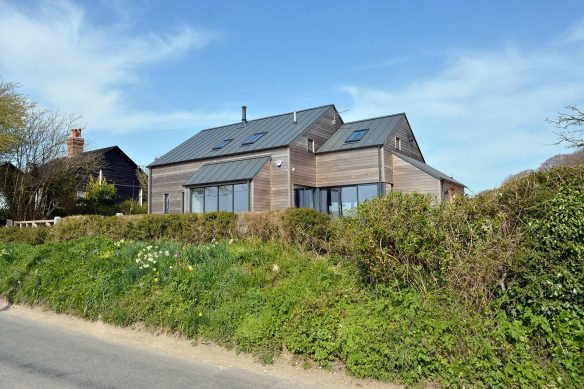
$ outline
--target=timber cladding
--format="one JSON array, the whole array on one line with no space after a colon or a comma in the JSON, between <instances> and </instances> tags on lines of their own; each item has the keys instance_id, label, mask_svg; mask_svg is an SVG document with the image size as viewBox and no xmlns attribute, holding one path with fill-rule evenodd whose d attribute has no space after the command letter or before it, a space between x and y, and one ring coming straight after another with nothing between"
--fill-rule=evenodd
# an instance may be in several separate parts
<instances>
[{"instance_id":1,"label":"timber cladding","mask_svg":"<svg viewBox=\"0 0 584 389\"><path fill-rule=\"evenodd\" d=\"M337 130L342 124L340 118L334 117L338 115L335 109L331 107L313 125L299 136L290 146L291 183L292 187L299 186L317 187L317 155L313 152L308 151L308 139L314 140L314 151L318 150Z\"/></svg>"},{"instance_id":2,"label":"timber cladding","mask_svg":"<svg viewBox=\"0 0 584 389\"><path fill-rule=\"evenodd\" d=\"M379 172L379 168L378 147L367 147L369 148L352 149L341 151L321 154L317 154L317 187L323 187L348 185L380 182Z\"/></svg>"},{"instance_id":3,"label":"timber cladding","mask_svg":"<svg viewBox=\"0 0 584 389\"><path fill-rule=\"evenodd\" d=\"M434 177L396 156L392 154L394 173L393 190L401 192L414 192L431 194L436 200L441 200L441 180Z\"/></svg>"},{"instance_id":4,"label":"timber cladding","mask_svg":"<svg viewBox=\"0 0 584 389\"><path fill-rule=\"evenodd\" d=\"M183 191L185 199L184 209L187 213L190 208L190 199L189 190L183 187L184 183L206 162L211 160L200 160L202 161L186 162L169 165L151 167L151 213L163 213L163 201L165 193L169 195L169 213L181 213L183 208L181 203ZM287 170L289 165L287 148L278 149L246 154L245 158L256 156L261 156L270 155L273 159L266 164L270 169L271 195L280 195L284 193L288 196L288 189L289 183ZM278 199L271 201L272 207L286 207L289 202L287 196L284 200ZM223 162L242 158L242 155L212 159L213 162ZM272 167L279 160L283 162L281 168Z\"/></svg>"}]
</instances>

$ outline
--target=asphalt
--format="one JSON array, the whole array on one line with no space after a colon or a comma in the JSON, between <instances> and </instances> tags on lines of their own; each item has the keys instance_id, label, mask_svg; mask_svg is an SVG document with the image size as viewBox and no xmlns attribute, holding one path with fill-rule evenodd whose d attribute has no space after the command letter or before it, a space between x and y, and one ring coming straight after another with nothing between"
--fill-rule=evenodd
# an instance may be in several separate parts
<instances>
[{"instance_id":1,"label":"asphalt","mask_svg":"<svg viewBox=\"0 0 584 389\"><path fill-rule=\"evenodd\" d=\"M235 368L224 368L205 363L180 358L150 350L110 342L81 333L70 331L51 325L24 318L15 317L0 311L0 388L6 389L17 388L225 388L299 388L304 387L277 377Z\"/></svg>"}]
</instances>

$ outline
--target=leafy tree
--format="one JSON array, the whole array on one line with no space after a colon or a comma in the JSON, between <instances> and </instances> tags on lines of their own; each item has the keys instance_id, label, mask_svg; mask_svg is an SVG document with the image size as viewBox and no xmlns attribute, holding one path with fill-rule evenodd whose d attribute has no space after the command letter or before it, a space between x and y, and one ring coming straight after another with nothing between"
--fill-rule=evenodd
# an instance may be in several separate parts
<instances>
[{"instance_id":1,"label":"leafy tree","mask_svg":"<svg viewBox=\"0 0 584 389\"><path fill-rule=\"evenodd\" d=\"M84 201L87 205L95 207L106 206L114 206L119 198L114 184L108 183L104 175L101 179L90 176L87 185L84 198Z\"/></svg>"},{"instance_id":2,"label":"leafy tree","mask_svg":"<svg viewBox=\"0 0 584 389\"><path fill-rule=\"evenodd\" d=\"M17 92L18 84L0 81L0 159L5 158L5 154L9 152L19 141L19 130L24 124L27 113L34 105L27 100L25 96Z\"/></svg>"}]
</instances>

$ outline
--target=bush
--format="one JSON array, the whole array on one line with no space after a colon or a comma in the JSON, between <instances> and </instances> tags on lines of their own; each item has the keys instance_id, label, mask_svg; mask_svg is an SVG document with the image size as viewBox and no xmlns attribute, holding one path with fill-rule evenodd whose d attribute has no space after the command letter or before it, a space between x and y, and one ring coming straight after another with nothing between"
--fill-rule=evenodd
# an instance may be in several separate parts
<instances>
[{"instance_id":1,"label":"bush","mask_svg":"<svg viewBox=\"0 0 584 389\"><path fill-rule=\"evenodd\" d=\"M130 200L126 200L117 206L117 211L126 215L148 214L148 206L146 202L141 205L136 201Z\"/></svg>"},{"instance_id":2,"label":"bush","mask_svg":"<svg viewBox=\"0 0 584 389\"><path fill-rule=\"evenodd\" d=\"M305 208L290 208L285 211L283 215L283 222L286 235L289 241L298 243L318 252L322 252L326 250L331 236L331 221L330 216L316 210Z\"/></svg>"}]
</instances>

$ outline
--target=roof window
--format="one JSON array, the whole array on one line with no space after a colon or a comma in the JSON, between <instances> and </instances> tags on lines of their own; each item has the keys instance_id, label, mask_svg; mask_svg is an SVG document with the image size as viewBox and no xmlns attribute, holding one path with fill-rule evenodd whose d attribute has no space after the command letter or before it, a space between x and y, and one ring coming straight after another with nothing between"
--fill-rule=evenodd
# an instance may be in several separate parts
<instances>
[{"instance_id":1,"label":"roof window","mask_svg":"<svg viewBox=\"0 0 584 389\"><path fill-rule=\"evenodd\" d=\"M350 136L346 139L345 143L355 143L360 141L364 136L367 133L368 129L362 129L360 130L356 130L352 132Z\"/></svg>"},{"instance_id":2,"label":"roof window","mask_svg":"<svg viewBox=\"0 0 584 389\"><path fill-rule=\"evenodd\" d=\"M214 147L213 146L213 150L219 150L223 148L230 143L233 139L225 139L221 141Z\"/></svg>"},{"instance_id":3,"label":"roof window","mask_svg":"<svg viewBox=\"0 0 584 389\"><path fill-rule=\"evenodd\" d=\"M250 145L254 143L264 136L267 133L265 132L259 132L261 133L256 133L247 137L241 145Z\"/></svg>"}]
</instances>

